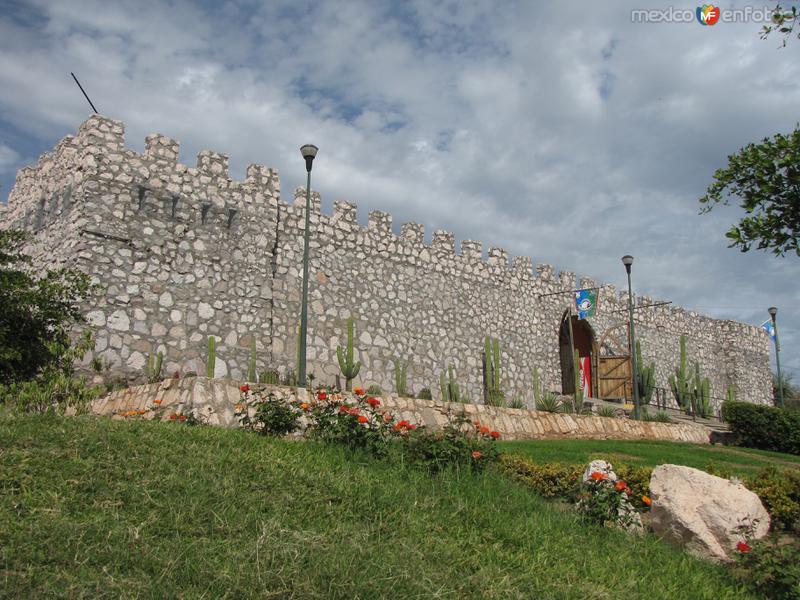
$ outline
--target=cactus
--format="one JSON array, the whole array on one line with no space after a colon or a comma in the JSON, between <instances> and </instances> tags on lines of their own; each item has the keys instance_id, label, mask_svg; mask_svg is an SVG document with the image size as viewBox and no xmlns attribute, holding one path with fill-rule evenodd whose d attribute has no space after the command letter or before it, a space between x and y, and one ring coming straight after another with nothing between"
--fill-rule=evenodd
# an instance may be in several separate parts
<instances>
[{"instance_id":1,"label":"cactus","mask_svg":"<svg viewBox=\"0 0 800 600\"><path fill-rule=\"evenodd\" d=\"M458 384L454 375L453 365L448 365L448 376L446 379L444 372L441 373L440 378L440 385L442 397L442 401L458 403L462 401Z\"/></svg>"},{"instance_id":2,"label":"cactus","mask_svg":"<svg viewBox=\"0 0 800 600\"><path fill-rule=\"evenodd\" d=\"M485 400L486 404L494 406L501 406L505 405L505 401L504 394L501 389L500 343L498 339L493 339L488 336L485 338L484 351L484 360Z\"/></svg>"},{"instance_id":3,"label":"cactus","mask_svg":"<svg viewBox=\"0 0 800 600\"><path fill-rule=\"evenodd\" d=\"M583 391L580 380L580 358L578 349L573 349L574 388L573 410L577 414L582 414L584 407L584 402Z\"/></svg>"},{"instance_id":4,"label":"cactus","mask_svg":"<svg viewBox=\"0 0 800 600\"><path fill-rule=\"evenodd\" d=\"M710 394L710 383L708 378L701 378L699 363L695 363L695 374L693 383L693 387L691 395L691 409L693 414L705 418L711 415Z\"/></svg>"},{"instance_id":5,"label":"cactus","mask_svg":"<svg viewBox=\"0 0 800 600\"><path fill-rule=\"evenodd\" d=\"M417 396L418 399L428 400L432 400L432 394L430 388L426 387L422 388Z\"/></svg>"},{"instance_id":6,"label":"cactus","mask_svg":"<svg viewBox=\"0 0 800 600\"><path fill-rule=\"evenodd\" d=\"M534 405L540 403L543 397L544 393L544 387L541 385L539 371L537 367L534 367L532 371L533 381L533 385Z\"/></svg>"},{"instance_id":7,"label":"cactus","mask_svg":"<svg viewBox=\"0 0 800 600\"><path fill-rule=\"evenodd\" d=\"M259 383L275 385L278 385L280 381L278 372L273 370L271 371L267 371L265 370L260 373L258 380Z\"/></svg>"},{"instance_id":8,"label":"cactus","mask_svg":"<svg viewBox=\"0 0 800 600\"><path fill-rule=\"evenodd\" d=\"M206 376L213 379L215 371L215 336L208 336L208 350L206 366Z\"/></svg>"},{"instance_id":9,"label":"cactus","mask_svg":"<svg viewBox=\"0 0 800 600\"><path fill-rule=\"evenodd\" d=\"M406 374L407 368L405 364L401 365L398 361L395 364L395 388L396 392L399 397L407 397L407 381Z\"/></svg>"},{"instance_id":10,"label":"cactus","mask_svg":"<svg viewBox=\"0 0 800 600\"><path fill-rule=\"evenodd\" d=\"M636 361L637 371L636 376L636 380L639 394L640 402L645 405L650 404L655 388L655 363L652 361L646 368L643 362L640 343L638 339L635 343Z\"/></svg>"},{"instance_id":11,"label":"cactus","mask_svg":"<svg viewBox=\"0 0 800 600\"><path fill-rule=\"evenodd\" d=\"M727 387L726 394L726 401L729 402L734 402L736 401L736 397L735 388L732 383Z\"/></svg>"},{"instance_id":12,"label":"cactus","mask_svg":"<svg viewBox=\"0 0 800 600\"><path fill-rule=\"evenodd\" d=\"M146 377L149 383L154 383L160 381L163 361L163 354L160 350L157 355L149 354L147 363L145 366L145 371Z\"/></svg>"},{"instance_id":13,"label":"cactus","mask_svg":"<svg viewBox=\"0 0 800 600\"><path fill-rule=\"evenodd\" d=\"M346 351L341 346L337 346L337 356L340 369L346 380L346 390L351 392L353 379L357 376L361 366L361 362L354 362L353 351L354 326L352 316L348 320L348 333Z\"/></svg>"},{"instance_id":14,"label":"cactus","mask_svg":"<svg viewBox=\"0 0 800 600\"><path fill-rule=\"evenodd\" d=\"M247 380L253 382L257 381L256 368L256 342L253 338L250 350L250 355L248 365L248 369Z\"/></svg>"},{"instance_id":15,"label":"cactus","mask_svg":"<svg viewBox=\"0 0 800 600\"><path fill-rule=\"evenodd\" d=\"M677 403L681 409L685 409L690 408L691 400L691 374L688 372L686 364L686 336L681 334L680 343L680 361L679 366L675 368L675 375L670 375L669 380L670 387Z\"/></svg>"}]
</instances>

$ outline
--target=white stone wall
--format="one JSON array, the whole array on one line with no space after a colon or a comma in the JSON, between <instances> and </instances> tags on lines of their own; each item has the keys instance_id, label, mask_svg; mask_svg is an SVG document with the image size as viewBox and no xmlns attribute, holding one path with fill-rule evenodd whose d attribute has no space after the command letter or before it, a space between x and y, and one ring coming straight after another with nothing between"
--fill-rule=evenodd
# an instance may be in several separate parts
<instances>
[{"instance_id":1,"label":"white stone wall","mask_svg":"<svg viewBox=\"0 0 800 600\"><path fill-rule=\"evenodd\" d=\"M193 372L204 375L208 336L217 341L217 376L245 377L252 340L257 341L257 370L277 368L282 372L295 366L301 288L305 190L298 189L293 204L282 203L277 171L252 164L243 183L229 179L227 156L209 151L199 153L196 168L178 164L178 142L161 135L148 136L143 155L125 147L121 122L94 115L34 166L21 170L1 226L20 226L37 231L31 250L40 266L69 264L87 271L102 288L85 313L97 339L95 353L128 379L141 379L148 353L165 353L165 374ZM357 225L355 205L337 201L332 215L321 214L319 195L312 194L308 359L318 381L331 382L338 373L336 345L344 343L348 316L356 321L357 357L363 364L357 383L394 390L393 372L396 362L407 364L410 391L429 386L437 398L439 373L453 363L463 393L474 402L482 402L482 354L485 335L501 341L503 386L507 396L532 401L532 368L538 368L547 389L560 390L559 325L570 295L539 296L577 286L573 272L555 273L551 265L534 265L529 257L510 258L502 248L490 248L484 260L481 242L463 241L457 253L452 233L435 231L431 244L425 244L423 225L408 222L393 234L391 215L372 211L367 228ZM740 399L766 403L771 392L767 337L758 328L730 321L720 321L668 306L636 310L636 327L646 361L656 360L658 385L664 387L677 362L680 334L687 334L690 366L696 361L711 381L712 396L721 397L732 383ZM599 315L590 322L597 336L626 317L627 296L603 284ZM650 298L636 298L638 304L650 304Z\"/></svg>"}]
</instances>

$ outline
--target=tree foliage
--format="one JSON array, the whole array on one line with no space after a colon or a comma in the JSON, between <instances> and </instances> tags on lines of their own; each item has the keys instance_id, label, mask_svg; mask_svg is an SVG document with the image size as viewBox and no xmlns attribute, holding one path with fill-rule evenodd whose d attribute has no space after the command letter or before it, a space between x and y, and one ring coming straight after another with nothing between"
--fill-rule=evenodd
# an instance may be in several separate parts
<instances>
[{"instance_id":1,"label":"tree foliage","mask_svg":"<svg viewBox=\"0 0 800 600\"><path fill-rule=\"evenodd\" d=\"M798 10L796 6L792 6L784 10L780 5L777 5L773 11L772 20L772 24L762 28L761 35L761 39L767 39L769 35L776 32L784 36L782 44L785 48L787 42L793 35L797 22ZM800 30L798 30L797 37L800 38Z\"/></svg>"},{"instance_id":2,"label":"tree foliage","mask_svg":"<svg viewBox=\"0 0 800 600\"><path fill-rule=\"evenodd\" d=\"M714 176L715 181L708 188L706 194L699 200L704 206L700 213L708 212L718 203L729 205L731 198L738 198L740 207L747 213L725 234L731 241L730 247L738 247L743 253L754 247L782 256L787 253L794 253L799 256L798 237L800 233L800 126L788 135L778 134L757 144L751 143L728 158L728 166L717 170Z\"/></svg>"},{"instance_id":3,"label":"tree foliage","mask_svg":"<svg viewBox=\"0 0 800 600\"><path fill-rule=\"evenodd\" d=\"M67 269L49 270L41 274L33 274L31 266L31 259L21 251L29 235L18 230L0 231L0 385L31 379L46 366L65 366L63 362L70 362L75 358L68 350L70 346L69 329L73 324L82 320L79 308L80 301L86 298L90 291L89 279L85 274Z\"/></svg>"}]
</instances>

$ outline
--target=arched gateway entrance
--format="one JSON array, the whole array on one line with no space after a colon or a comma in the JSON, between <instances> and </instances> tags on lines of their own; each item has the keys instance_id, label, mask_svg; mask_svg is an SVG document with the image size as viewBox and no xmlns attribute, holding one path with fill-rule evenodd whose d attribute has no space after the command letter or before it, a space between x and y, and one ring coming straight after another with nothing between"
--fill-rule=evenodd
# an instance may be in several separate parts
<instances>
[{"instance_id":1,"label":"arched gateway entrance","mask_svg":"<svg viewBox=\"0 0 800 600\"><path fill-rule=\"evenodd\" d=\"M562 394L573 394L575 390L574 361L573 349L578 349L580 367L582 374L581 381L585 381L585 396L597 397L596 376L596 358L598 354L595 335L592 327L586 320L582 320L571 314L569 310L565 310L562 316L559 333L560 356L562 379Z\"/></svg>"}]
</instances>

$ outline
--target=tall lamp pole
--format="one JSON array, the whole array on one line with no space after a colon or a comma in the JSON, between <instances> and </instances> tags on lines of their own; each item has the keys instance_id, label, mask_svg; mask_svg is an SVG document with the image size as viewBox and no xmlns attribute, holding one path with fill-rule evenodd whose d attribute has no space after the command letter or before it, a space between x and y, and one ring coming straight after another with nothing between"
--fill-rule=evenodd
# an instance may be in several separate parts
<instances>
[{"instance_id":1,"label":"tall lamp pole","mask_svg":"<svg viewBox=\"0 0 800 600\"><path fill-rule=\"evenodd\" d=\"M634 404L634 419L640 419L640 404L637 377L637 369L635 347L635 336L633 312L633 302L631 280L631 268L634 259L631 255L626 255L621 258L626 270L628 286L628 305L629 319L630 337L629 341L630 347L629 351L631 358L633 386Z\"/></svg>"},{"instance_id":2,"label":"tall lamp pole","mask_svg":"<svg viewBox=\"0 0 800 600\"><path fill-rule=\"evenodd\" d=\"M772 320L775 338L774 342L776 354L776 362L778 382L778 392L779 406L784 409L783 386L783 381L782 381L779 355L780 349L776 319L777 309L776 307L770 307L768 310Z\"/></svg>"},{"instance_id":3,"label":"tall lamp pole","mask_svg":"<svg viewBox=\"0 0 800 600\"><path fill-rule=\"evenodd\" d=\"M298 387L306 387L306 371L308 304L309 255L309 237L311 202L311 173L313 161L319 149L314 144L306 144L301 147L301 154L305 160L307 173L305 217L303 261L300 336L299 344Z\"/></svg>"}]
</instances>

